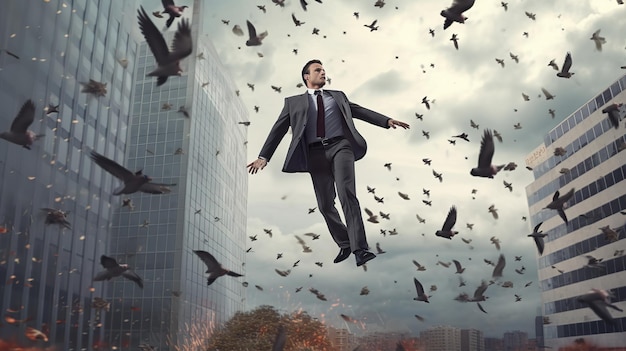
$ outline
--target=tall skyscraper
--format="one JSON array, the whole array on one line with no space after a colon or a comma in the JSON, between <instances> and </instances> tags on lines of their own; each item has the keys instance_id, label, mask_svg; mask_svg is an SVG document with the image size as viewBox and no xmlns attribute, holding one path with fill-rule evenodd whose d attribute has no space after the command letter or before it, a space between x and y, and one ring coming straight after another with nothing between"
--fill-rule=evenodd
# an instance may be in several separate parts
<instances>
[{"instance_id":1,"label":"tall skyscraper","mask_svg":"<svg viewBox=\"0 0 626 351\"><path fill-rule=\"evenodd\" d=\"M420 340L428 351L461 351L461 330L457 328L449 326L436 326L420 332Z\"/></svg>"},{"instance_id":2,"label":"tall skyscraper","mask_svg":"<svg viewBox=\"0 0 626 351\"><path fill-rule=\"evenodd\" d=\"M29 150L0 139L0 258L0 309L5 316L26 321L7 328L8 322L0 330L0 338L29 342L24 335L28 326L40 330L48 336L49 344L60 350L92 349L101 342L102 328L98 323L100 314L92 306L93 297L104 297L104 286L92 282L94 275L101 270L100 255L105 253L112 209L112 177L106 174L86 156L92 149L121 163L126 150L127 130L138 41L131 34L136 23L133 17L123 15L135 11L136 1L32 1L8 0L1 3L0 20L0 103L3 107L0 124L2 130L7 130L23 104L31 98L35 105L35 120L30 129L43 136ZM65 211L69 229L59 225L45 225L48 211L41 207ZM91 80L107 84L100 97L81 92L81 83Z\"/></svg>"},{"instance_id":3,"label":"tall skyscraper","mask_svg":"<svg viewBox=\"0 0 626 351\"><path fill-rule=\"evenodd\" d=\"M461 329L461 351L485 351L485 347L483 333L482 331L474 329Z\"/></svg>"},{"instance_id":4,"label":"tall skyscraper","mask_svg":"<svg viewBox=\"0 0 626 351\"><path fill-rule=\"evenodd\" d=\"M626 146L626 130L621 126L615 129L601 110L612 104L626 101L626 77L625 75L574 112L545 136L544 143L528 156L527 165L533 168L535 181L526 188L532 226L542 223L541 229L545 234L545 251L538 258L539 277L542 293L545 345L554 349L571 344L579 337L605 347L626 347L626 315L610 309L615 318L615 326L603 321L589 308L576 299L593 288L609 290L613 293L612 302L626 310L626 258L623 254L625 221L620 211L626 210L626 155L623 150ZM558 216L556 211L544 209L558 190L562 196L574 188L574 196L568 201L569 207L564 210L568 220L567 224ZM594 263L592 257L602 261ZM609 228L614 230L617 235L612 234Z\"/></svg>"},{"instance_id":5,"label":"tall skyscraper","mask_svg":"<svg viewBox=\"0 0 626 351\"><path fill-rule=\"evenodd\" d=\"M155 67L155 61L147 43L141 43L136 63L137 71L126 166L132 170L141 170L158 182L176 184L170 193L161 195L137 194L128 197L135 208L117 206L114 216L110 254L133 267L144 280L144 289L138 289L133 282L121 280L110 282L109 298L115 304L106 325L106 341L120 350L134 350L142 343L165 350L201 348L212 328L227 320L238 310L244 309L242 280L227 276L218 279L207 287L206 266L193 251L202 250L211 253L223 266L240 273L244 273L247 183L246 160L246 126L237 123L249 119L243 104L236 94L235 85L203 30L203 18L210 18L210 9L207 2L195 1L193 8L184 10L186 15L191 14L192 33L194 52L181 63L183 76L169 78L165 84L157 86L155 77L146 77ZM172 26L166 41L170 43L179 18Z\"/></svg>"}]
</instances>

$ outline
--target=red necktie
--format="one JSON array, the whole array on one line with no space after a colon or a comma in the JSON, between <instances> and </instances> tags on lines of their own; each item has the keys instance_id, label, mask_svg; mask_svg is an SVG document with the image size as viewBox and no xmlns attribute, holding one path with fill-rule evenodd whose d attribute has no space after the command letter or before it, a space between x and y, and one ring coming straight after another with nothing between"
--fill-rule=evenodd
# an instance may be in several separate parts
<instances>
[{"instance_id":1,"label":"red necktie","mask_svg":"<svg viewBox=\"0 0 626 351\"><path fill-rule=\"evenodd\" d=\"M316 90L315 93L317 96L317 137L319 137L323 138L325 135L325 114L323 101L322 92L321 90Z\"/></svg>"}]
</instances>

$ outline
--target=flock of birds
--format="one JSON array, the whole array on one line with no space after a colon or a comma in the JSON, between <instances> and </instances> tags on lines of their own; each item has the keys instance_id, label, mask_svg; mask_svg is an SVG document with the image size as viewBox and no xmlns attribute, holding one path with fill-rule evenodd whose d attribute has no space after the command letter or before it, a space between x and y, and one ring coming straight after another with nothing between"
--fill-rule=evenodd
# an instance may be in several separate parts
<instances>
[{"instance_id":1,"label":"flock of birds","mask_svg":"<svg viewBox=\"0 0 626 351\"><path fill-rule=\"evenodd\" d=\"M161 33L142 6L137 15L139 27L157 63L157 67L148 76L156 77L157 87L165 84L170 77L182 75L180 61L191 55L193 49L190 22L184 19L180 19L170 49ZM117 178L122 182L122 186L113 191L113 195L128 195L138 192L157 194L169 193L175 184L158 183L140 171L134 172L93 150L89 156L97 165ZM31 99L23 104L8 131L0 133L0 138L30 150L34 143L45 136L28 129L34 120L37 108ZM501 171L512 171L518 166L514 163L493 164L495 149L494 137L502 142L501 136L496 130L485 129L481 140L477 166L470 171L471 176L492 179ZM143 288L143 279L126 264L121 264L111 257L102 254L100 262L104 269L94 277L94 281L102 281L120 277L133 281L138 287ZM484 260L493 267L491 282L483 281L471 296L463 291L455 299L461 302L476 302L481 312L488 313L480 303L487 300L485 293L490 285L495 284L502 276L507 261L501 253L496 263ZM607 323L614 323L607 307L620 311L618 307L610 303L610 293L600 289L594 289L579 298ZM467 19L464 13L472 8L475 0L454 0L451 6L441 11L444 22L443 28L447 29L454 23L464 24ZM241 277L242 275L225 268L208 252L195 249L194 253L207 265L208 286L221 276ZM151 13L157 19L169 14L166 24L168 28L180 17L187 6L176 6L173 0L162 0L163 10ZM452 205L440 230L435 231L436 236L451 240L460 232L455 229L458 208ZM71 230L68 212L48 207L40 209L46 213L45 223L58 225ZM574 193L573 188L562 196L558 190L546 208L557 211L564 222L569 223L564 209ZM97 97L107 95L107 82L90 81L81 83L83 92ZM246 21L248 36L245 46L260 46L268 34L267 30L259 34L251 21ZM572 55L568 52L560 69L553 59L548 65L557 70L556 77L567 79L573 76L572 67ZM433 285L428 293L419 279L413 278L416 295L413 300L429 303L430 293L438 289ZM614 127L619 129L621 104L611 104L601 111L606 114ZM535 242L540 256L543 252L545 235L539 229L543 223L538 223L530 235ZM280 328L273 350L282 350L286 341L285 330ZM598 51L606 41L597 30L591 37ZM365 207L368 222L378 223L378 215ZM99 298L94 298L94 306L102 310L111 304ZM468 134L462 133L449 140L452 145L458 140L469 142ZM50 104L45 109L46 114L59 113L58 105ZM309 291L322 301L327 299L318 289L310 287ZM295 236L305 253L312 251L302 238ZM458 260L453 260L457 274L461 275L465 269ZM379 30L375 19L372 23L363 25L371 31ZM231 31L238 36L244 36L243 30L236 24ZM377 202L383 203L383 198L376 196L374 188L368 187L368 191L373 194ZM428 110L432 102L425 96L421 101ZM443 175L432 169L433 176L443 183ZM287 277L292 270L276 270L277 274ZM271 0L276 6L285 7L285 0ZM373 6L381 8L386 5L384 0L377 0ZM498 218L497 210L493 204L489 209L494 218ZM306 23L291 15L296 27ZM381 234L397 235L396 229L388 231L381 229ZM451 40L458 50L458 36L453 34ZM546 99L553 99L554 95L542 88ZM300 0L301 7L305 12L309 4L304 0ZM419 271L424 271L425 267L414 260L413 262ZM132 208L131 199L123 199L123 205ZM493 236L491 241L499 251L499 240ZM512 286L510 280L496 284L506 287ZM37 339L43 339L45 334L31 332ZM306 233L314 240L319 239L320 234ZM368 295L369 289L365 286L361 291L361 295ZM409 201L409 195L399 192L401 198ZM380 211L381 218L389 220L389 215ZM438 265L449 267L450 263L439 261ZM378 242L377 253L385 253ZM501 2L503 9L508 11L508 3ZM512 191L512 185L504 181L505 187ZM423 163L430 166L431 160L424 158ZM426 220L417 215L417 220L423 224ZM497 63L504 67L503 59L496 59ZM522 275L525 267L514 270ZM466 282L461 277L459 286L465 286ZM265 5L258 5L261 11L266 12ZM314 28L312 34L319 35L319 29ZM534 14L526 12L527 16L534 20ZM478 125L471 121L471 127L478 129ZM511 52L511 58L517 61L518 57ZM425 205L432 206L429 200L423 200ZM424 137L429 138L429 133L422 130ZM473 224L467 223L467 229L472 230ZM7 52L18 60L18 54ZM280 87L272 86L274 90L280 93ZM251 122L238 122L248 127ZM250 237L251 242L257 240L255 235ZM429 33L434 37L434 30L429 28ZM248 87L254 90L254 84L248 83ZM424 189L424 195L429 196L429 190ZM515 295L516 301L521 301L520 295ZM230 20L221 20L225 24L229 25ZM391 163L384 165L391 171ZM264 230L271 237L271 229ZM472 239L463 239L468 245ZM415 315L417 319L423 321L423 317ZM416 113L418 120L424 116ZM323 262L315 262L320 268ZM359 18L359 13L355 12L354 17ZM292 268L298 267L298 260ZM187 110L181 112L189 116ZM316 212L314 207L309 213ZM323 0L314 0L321 4Z\"/></svg>"}]
</instances>

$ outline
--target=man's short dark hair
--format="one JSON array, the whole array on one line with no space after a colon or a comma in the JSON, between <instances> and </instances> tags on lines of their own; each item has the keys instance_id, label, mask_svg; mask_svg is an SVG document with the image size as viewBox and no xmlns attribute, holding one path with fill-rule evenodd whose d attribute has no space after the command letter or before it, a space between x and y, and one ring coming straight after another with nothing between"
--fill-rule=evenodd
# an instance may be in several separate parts
<instances>
[{"instance_id":1,"label":"man's short dark hair","mask_svg":"<svg viewBox=\"0 0 626 351\"><path fill-rule=\"evenodd\" d=\"M305 78L304 80L304 75L309 73L309 69L310 65L316 63L322 65L322 63L321 61L317 59L314 59L307 62L302 69L301 76L303 81L305 85L307 84Z\"/></svg>"}]
</instances>

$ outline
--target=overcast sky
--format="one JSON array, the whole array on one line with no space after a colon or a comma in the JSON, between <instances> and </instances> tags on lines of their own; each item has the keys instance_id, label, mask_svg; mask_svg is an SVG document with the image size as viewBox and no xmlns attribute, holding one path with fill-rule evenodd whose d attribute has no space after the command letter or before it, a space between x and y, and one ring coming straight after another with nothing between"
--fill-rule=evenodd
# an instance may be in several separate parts
<instances>
[{"instance_id":1,"label":"overcast sky","mask_svg":"<svg viewBox=\"0 0 626 351\"><path fill-rule=\"evenodd\" d=\"M583 104L626 73L625 7L614 0L568 1L508 0L508 12L495 0L480 0L465 14L469 18L464 25L455 23L445 31L440 13L451 1L387 0L382 8L374 7L375 0L310 0L306 13L297 0L286 0L284 9L267 0L210 1L213 15L206 19L211 39L240 91L240 98L249 109L251 125L248 127L248 162L254 161L287 96L304 93L296 85L301 82L300 69L309 59L320 58L332 83L326 88L344 91L351 101L410 124L411 130L385 130L358 120L355 124L368 143L368 154L356 164L357 190L362 208L390 213L390 219L377 224L366 222L366 230L372 250L378 242L386 252L367 264L367 272L356 267L353 257L339 264L331 263L338 251L318 211L308 215L308 209L317 206L309 174L286 174L281 171L290 137L288 133L266 169L249 178L248 235L258 235L258 240L246 244L254 250L247 254L245 278L250 283L246 298L247 309L268 303L287 313L301 308L332 325L363 331L410 331L416 333L434 325L482 329L486 335L501 337L506 330L523 330L534 338L534 318L541 306L533 239L525 237L532 229L521 217L528 216L525 188L533 180L532 173L525 169L525 157L540 144L547 132ZM475 166L483 128L497 129L504 141L496 144L494 163L517 162L518 169L498 174L494 180L470 177L470 169ZM507 264L500 282L513 281L513 289L492 284L485 293L489 298L483 305L488 314L481 313L475 304L465 304L453 300L461 291L471 295L482 280L490 280L492 269L483 259L497 261L498 255L504 253ZM448 209L454 204L459 209L456 228L461 233L450 241L433 235L445 219ZM548 64L553 58L560 67L568 50L573 58L572 79L560 79ZM256 26L257 32L269 31L261 46L247 47L246 19ZM415 301L414 276L427 288L436 284L430 304ZM589 37L599 28L607 41L600 52ZM462 275L455 274L454 265L448 268L436 264L457 259L467 268ZM470 143L456 139L456 146L446 140L462 132L469 133ZM301 236L314 251L304 254L294 235ZM368 184L385 200L379 205L365 188ZM429 189L432 208L422 203L422 189ZM329 301L321 301L307 290L316 287ZM496 220L486 211L493 203L501 216ZM363 323L347 324L338 315L345 314ZM398 236L381 236L380 230L397 229ZM557 97L548 102L540 91L542 87ZM363 26L377 19L378 30L372 32ZM238 25L246 32L244 37L233 34L232 27ZM414 259L428 268L419 273L411 262ZM501 241L501 252L489 241L495 235ZM456 51L450 38L455 32L460 40ZM283 278L273 271L291 269L291 274ZM433 177L432 169L443 174L443 184ZM297 28L291 18L292 13L305 24ZM432 104L428 111L421 101L426 95ZM319 240L302 235L308 232L320 234ZM422 164L422 158L432 158L432 167ZM510 193L503 185L503 180L514 184ZM359 296L362 287L368 286L370 294ZM470 119L480 125L480 130L470 128ZM416 214L426 219L426 224L417 223ZM271 85L283 87L280 94L271 89ZM549 117L548 108L556 110L556 118ZM410 200L401 199L398 192L409 194ZM460 275L468 284L458 288ZM424 114L423 121L416 120L415 113ZM513 269L527 268L522 276ZM191 0L179 0L177 3L191 5ZM530 96L530 102L522 99L522 92ZM262 229L273 230L271 239ZM513 125L520 122L523 129L515 130ZM511 52L520 59L518 64L510 56ZM466 228L466 223L474 223L473 231ZM430 132L430 140L422 135L422 131ZM312 35L313 28L319 28L319 35ZM256 283L264 288L262 292L254 288ZM537 15L533 21L525 13ZM266 13L256 7L264 4ZM496 58L505 60L502 68ZM420 323L414 315L426 318ZM253 92L246 83L256 85ZM392 163L390 171L382 165ZM473 240L468 245L461 238Z\"/></svg>"}]
</instances>

